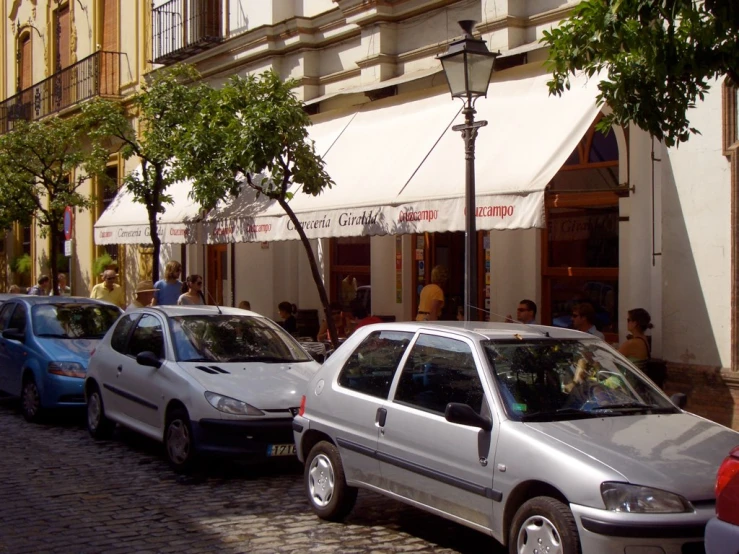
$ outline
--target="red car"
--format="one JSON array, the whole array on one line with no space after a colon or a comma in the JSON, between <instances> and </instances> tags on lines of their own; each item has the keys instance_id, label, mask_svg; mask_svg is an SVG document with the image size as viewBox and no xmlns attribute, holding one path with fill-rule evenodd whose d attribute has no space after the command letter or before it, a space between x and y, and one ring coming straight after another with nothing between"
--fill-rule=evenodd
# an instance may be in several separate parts
<instances>
[{"instance_id":1,"label":"red car","mask_svg":"<svg viewBox=\"0 0 739 554\"><path fill-rule=\"evenodd\" d=\"M718 470L715 488L716 494L716 516L709 521L706 527L705 540L706 554L739 554L739 446L736 446L725 459Z\"/></svg>"}]
</instances>

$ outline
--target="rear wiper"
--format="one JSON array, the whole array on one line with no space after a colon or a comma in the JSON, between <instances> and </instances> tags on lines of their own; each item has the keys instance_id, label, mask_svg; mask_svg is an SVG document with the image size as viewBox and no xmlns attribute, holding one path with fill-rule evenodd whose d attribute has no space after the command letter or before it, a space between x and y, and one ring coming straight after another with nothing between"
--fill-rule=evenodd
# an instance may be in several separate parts
<instances>
[{"instance_id":1,"label":"rear wiper","mask_svg":"<svg viewBox=\"0 0 739 554\"><path fill-rule=\"evenodd\" d=\"M542 422L547 421L590 418L599 417L591 412L570 408L564 408L553 411L543 411L526 414L521 417L521 421L527 422L530 421L537 421Z\"/></svg>"},{"instance_id":2,"label":"rear wiper","mask_svg":"<svg viewBox=\"0 0 739 554\"><path fill-rule=\"evenodd\" d=\"M629 411L648 411L654 413L674 413L676 408L668 407L664 407L636 402L626 402L624 403L618 403L605 405L594 408L590 411L606 411L610 410Z\"/></svg>"}]
</instances>

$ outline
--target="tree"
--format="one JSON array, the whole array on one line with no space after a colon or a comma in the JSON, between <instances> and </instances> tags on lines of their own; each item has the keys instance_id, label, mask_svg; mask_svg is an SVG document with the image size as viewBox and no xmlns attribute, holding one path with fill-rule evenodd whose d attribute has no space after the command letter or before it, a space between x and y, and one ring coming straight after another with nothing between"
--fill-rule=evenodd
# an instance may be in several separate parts
<instances>
[{"instance_id":1,"label":"tree","mask_svg":"<svg viewBox=\"0 0 739 554\"><path fill-rule=\"evenodd\" d=\"M171 205L173 200L166 190L178 180L172 145L188 118L192 117L200 99L207 87L201 84L190 85L201 77L192 66L178 65L154 74L149 83L143 85L140 93L133 98L129 110L122 103L100 98L86 105L83 109L84 113L98 124L91 134L98 139L113 138L118 144L124 160L136 156L141 161L141 170L125 175L123 185L131 194L135 202L144 204L147 210L150 236L153 245L152 278L155 283L159 278L159 263L161 247L157 216L165 212L166 205ZM138 133L134 122L135 118L139 123Z\"/></svg>"},{"instance_id":2,"label":"tree","mask_svg":"<svg viewBox=\"0 0 739 554\"><path fill-rule=\"evenodd\" d=\"M41 238L50 237L50 269L54 295L58 294L57 268L58 246L63 232L64 211L67 205L82 210L91 208L93 204L92 198L79 192L80 188L87 179L103 174L109 155L107 151L99 142L87 139L92 123L85 116L78 114L68 118L58 117L42 121L15 121L13 130L0 137L0 223L7 229L13 221L29 226L35 218Z\"/></svg>"},{"instance_id":3,"label":"tree","mask_svg":"<svg viewBox=\"0 0 739 554\"><path fill-rule=\"evenodd\" d=\"M288 203L299 184L303 193L316 196L334 184L325 170L323 160L315 151L314 143L308 139L307 128L312 122L291 90L298 84L294 81L283 82L272 70L255 76L233 77L221 90L212 90L209 100L191 120L181 142L176 145L178 157L186 175L194 180L192 195L205 208L213 208L218 201L229 196L236 197L244 184L260 194L277 201L294 225L306 252L312 273L324 310L332 341L337 347L338 337L329 306L328 296L311 246L300 222ZM264 179L254 177L259 174L269 177Z\"/></svg>"},{"instance_id":4,"label":"tree","mask_svg":"<svg viewBox=\"0 0 739 554\"><path fill-rule=\"evenodd\" d=\"M690 134L699 132L689 124L688 111L710 89L709 80L725 75L739 85L739 2L724 0L585 0L575 8L572 16L558 27L544 33L543 43L549 46L548 67L554 75L549 84L550 93L560 94L570 86L569 75L584 70L589 77L603 71L608 77L599 83L598 103L607 104L613 111L602 119L597 128L606 132L613 124L624 125L631 122L671 146L688 140Z\"/></svg>"}]
</instances>

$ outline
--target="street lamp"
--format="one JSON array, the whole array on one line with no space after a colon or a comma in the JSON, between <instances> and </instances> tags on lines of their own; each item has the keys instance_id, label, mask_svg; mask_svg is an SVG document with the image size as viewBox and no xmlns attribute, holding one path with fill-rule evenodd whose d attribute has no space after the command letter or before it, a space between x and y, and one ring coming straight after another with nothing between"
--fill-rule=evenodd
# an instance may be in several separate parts
<instances>
[{"instance_id":1,"label":"street lamp","mask_svg":"<svg viewBox=\"0 0 739 554\"><path fill-rule=\"evenodd\" d=\"M472 37L472 31L476 22L469 20L463 20L458 22L465 36L452 42L446 52L436 58L441 61L452 97L464 99L464 107L462 112L465 116L465 124L453 126L453 130L462 132L462 137L465 143L466 172L465 189L465 259L464 294L464 321L477 320L475 293L477 292L477 244L476 239L474 149L478 128L487 125L487 121L474 122L474 104L478 97L486 95L497 53L492 53L486 48L485 41Z\"/></svg>"}]
</instances>

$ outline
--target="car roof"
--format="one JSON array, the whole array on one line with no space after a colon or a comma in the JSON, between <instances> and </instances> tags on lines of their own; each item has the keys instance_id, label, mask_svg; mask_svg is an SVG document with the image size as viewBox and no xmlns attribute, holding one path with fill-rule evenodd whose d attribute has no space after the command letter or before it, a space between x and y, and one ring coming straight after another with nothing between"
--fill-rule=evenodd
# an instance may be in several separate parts
<instances>
[{"instance_id":1,"label":"car roof","mask_svg":"<svg viewBox=\"0 0 739 554\"><path fill-rule=\"evenodd\" d=\"M225 306L199 305L164 305L160 306L156 306L140 308L132 311L137 311L152 310L162 313L168 317L194 315L217 315L221 314L230 315L245 315L257 317L264 317L259 314L249 311L237 308Z\"/></svg>"},{"instance_id":2,"label":"car roof","mask_svg":"<svg viewBox=\"0 0 739 554\"><path fill-rule=\"evenodd\" d=\"M593 335L575 330L541 325L528 325L515 323L485 322L436 321L432 322L407 322L374 324L370 326L375 330L382 329L414 332L420 329L451 331L461 333L477 339L486 338L499 340L504 339L540 339L544 338L563 339L597 339Z\"/></svg>"},{"instance_id":3,"label":"car roof","mask_svg":"<svg viewBox=\"0 0 739 554\"><path fill-rule=\"evenodd\" d=\"M27 304L33 305L46 304L59 304L80 303L97 304L118 307L113 304L96 299L92 299L87 297L49 296L45 296L25 295L21 294L19 295L12 295L12 297L4 301L7 302L14 300L15 301L21 301Z\"/></svg>"}]
</instances>

